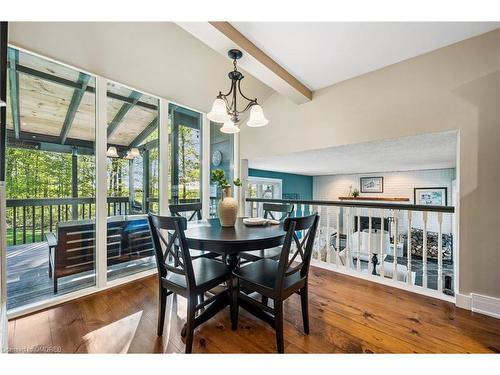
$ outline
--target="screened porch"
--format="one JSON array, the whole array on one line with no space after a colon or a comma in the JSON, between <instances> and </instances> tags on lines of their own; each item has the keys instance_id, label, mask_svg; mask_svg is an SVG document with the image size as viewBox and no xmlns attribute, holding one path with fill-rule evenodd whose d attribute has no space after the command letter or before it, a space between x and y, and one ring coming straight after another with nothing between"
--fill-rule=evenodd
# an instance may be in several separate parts
<instances>
[{"instance_id":1,"label":"screened porch","mask_svg":"<svg viewBox=\"0 0 500 375\"><path fill-rule=\"evenodd\" d=\"M7 121L7 149L6 156L7 184L7 273L9 309L34 303L96 284L95 256L96 182L95 142L98 123L96 116L96 77L25 51L8 47ZM168 196L170 203L198 202L201 198L201 113L170 103L168 110L168 144L162 144L159 138L159 99L108 80L106 92L107 174L108 257L107 278L112 280L150 269L155 267L150 238L145 233L145 213L158 211L159 197L159 147L167 147L170 155ZM64 241L66 254L63 261L55 259Z\"/></svg>"}]
</instances>

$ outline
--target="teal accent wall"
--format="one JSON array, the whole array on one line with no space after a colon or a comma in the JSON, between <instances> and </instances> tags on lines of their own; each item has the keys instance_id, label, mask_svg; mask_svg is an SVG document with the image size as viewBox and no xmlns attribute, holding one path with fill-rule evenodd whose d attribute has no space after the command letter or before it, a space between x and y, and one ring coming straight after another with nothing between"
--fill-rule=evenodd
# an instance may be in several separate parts
<instances>
[{"instance_id":1,"label":"teal accent wall","mask_svg":"<svg viewBox=\"0 0 500 375\"><path fill-rule=\"evenodd\" d=\"M283 198L296 199L312 199L313 193L313 177L303 175L263 170L249 168L248 172L249 176L280 179L282 180L282 188ZM298 196L286 196L289 195L293 195L298 193Z\"/></svg>"}]
</instances>

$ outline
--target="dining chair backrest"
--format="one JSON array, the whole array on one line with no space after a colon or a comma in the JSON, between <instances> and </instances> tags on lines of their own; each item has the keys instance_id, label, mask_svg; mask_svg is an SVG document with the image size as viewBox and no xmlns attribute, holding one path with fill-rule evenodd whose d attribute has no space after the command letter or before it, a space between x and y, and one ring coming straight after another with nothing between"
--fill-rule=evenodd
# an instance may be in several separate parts
<instances>
[{"instance_id":1,"label":"dining chair backrest","mask_svg":"<svg viewBox=\"0 0 500 375\"><path fill-rule=\"evenodd\" d=\"M276 213L282 213L281 218L277 219L283 221L290 216L294 209L294 205L292 204L285 204L267 203L263 203L264 217L265 218L267 219L269 217L274 220L277 220L275 216L274 217L273 212Z\"/></svg>"},{"instance_id":2,"label":"dining chair backrest","mask_svg":"<svg viewBox=\"0 0 500 375\"><path fill-rule=\"evenodd\" d=\"M161 216L149 213L148 220L155 250L156 261L159 275L162 278L166 278L169 272L185 276L188 290L195 287L195 278L190 254L184 232L187 227L187 221L185 217L169 216ZM168 233L168 240L165 238L164 233ZM180 251L176 251L175 246L179 247Z\"/></svg>"},{"instance_id":3,"label":"dining chair backrest","mask_svg":"<svg viewBox=\"0 0 500 375\"><path fill-rule=\"evenodd\" d=\"M320 215L316 213L311 215L303 217L290 217L285 219L284 225L284 229L287 233L284 242L281 255L279 262L275 288L277 290L283 289L286 277L290 276L299 271L301 278L307 277L315 238ZM300 239L297 233L302 233ZM291 246L295 243L295 249ZM294 251L293 255L290 251Z\"/></svg>"},{"instance_id":4,"label":"dining chair backrest","mask_svg":"<svg viewBox=\"0 0 500 375\"><path fill-rule=\"evenodd\" d=\"M170 212L172 216L179 216L180 218L182 212L192 212L191 216L188 219L188 221L191 221L196 218L196 220L201 220L202 218L202 213L201 215L202 208L202 204L203 203L199 202L197 203L175 204L170 204L169 207Z\"/></svg>"}]
</instances>

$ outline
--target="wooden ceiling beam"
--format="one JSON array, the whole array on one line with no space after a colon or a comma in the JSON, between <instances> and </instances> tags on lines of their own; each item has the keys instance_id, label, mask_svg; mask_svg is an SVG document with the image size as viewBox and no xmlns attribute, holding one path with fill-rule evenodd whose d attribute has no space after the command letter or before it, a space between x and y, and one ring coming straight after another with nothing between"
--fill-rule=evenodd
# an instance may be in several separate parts
<instances>
[{"instance_id":1,"label":"wooden ceiling beam","mask_svg":"<svg viewBox=\"0 0 500 375\"><path fill-rule=\"evenodd\" d=\"M78 81L81 87L75 89L70 103L68 108L60 135L61 140L60 143L63 144L65 143L74 120L75 116L80 105L87 88L89 82L91 77L84 73L80 73Z\"/></svg>"},{"instance_id":2,"label":"wooden ceiling beam","mask_svg":"<svg viewBox=\"0 0 500 375\"><path fill-rule=\"evenodd\" d=\"M54 75L37 70L23 65L17 64L16 69L17 72L25 74L48 81L54 83L74 88L75 89L82 89L82 84ZM121 101L128 103L133 103L133 99L108 91L107 93L107 97L113 99ZM139 101L134 105L144 108L153 110L157 110L159 106L144 102ZM95 88L87 84L85 91L95 93Z\"/></svg>"},{"instance_id":3,"label":"wooden ceiling beam","mask_svg":"<svg viewBox=\"0 0 500 375\"><path fill-rule=\"evenodd\" d=\"M242 58L238 61L238 65L246 71L270 87L277 92L288 97L296 103L301 104L311 101L313 97L312 91L264 52L228 22L178 22L177 24L185 30L206 44L226 57L228 50L235 48L242 50L244 54Z\"/></svg>"},{"instance_id":4,"label":"wooden ceiling beam","mask_svg":"<svg viewBox=\"0 0 500 375\"><path fill-rule=\"evenodd\" d=\"M13 121L13 126L16 139L19 139L21 130L20 115L19 88L19 76L18 72L16 68L18 64L19 60L19 51L12 48L8 48L8 54L9 68L8 72L10 88L10 94L11 110Z\"/></svg>"},{"instance_id":5,"label":"wooden ceiling beam","mask_svg":"<svg viewBox=\"0 0 500 375\"><path fill-rule=\"evenodd\" d=\"M110 123L107 128L107 136L110 137L116 130L119 126L125 116L138 102L142 95L141 93L134 91L128 97L133 101L130 103L127 102L123 104Z\"/></svg>"},{"instance_id":6,"label":"wooden ceiling beam","mask_svg":"<svg viewBox=\"0 0 500 375\"><path fill-rule=\"evenodd\" d=\"M158 117L157 117L152 121L151 121L141 133L129 144L129 148L136 147L142 142L157 128L158 124Z\"/></svg>"},{"instance_id":7,"label":"wooden ceiling beam","mask_svg":"<svg viewBox=\"0 0 500 375\"><path fill-rule=\"evenodd\" d=\"M14 130L10 129L6 129L6 140L10 147L33 149L39 149L49 151L58 152L71 153L73 149L80 150L85 150L84 154L91 155L95 155L95 145L94 141L71 138L68 137L64 145L60 144L60 137L58 136L22 131L20 133L20 139L15 138ZM125 152L128 148L127 146L110 143L108 143L108 146L113 146L117 148L119 152Z\"/></svg>"}]
</instances>

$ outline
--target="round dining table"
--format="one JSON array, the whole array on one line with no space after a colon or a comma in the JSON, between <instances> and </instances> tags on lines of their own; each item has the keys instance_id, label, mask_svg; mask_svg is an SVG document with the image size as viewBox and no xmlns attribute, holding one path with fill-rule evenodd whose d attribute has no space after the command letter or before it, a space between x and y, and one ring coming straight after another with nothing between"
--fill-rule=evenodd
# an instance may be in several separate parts
<instances>
[{"instance_id":1,"label":"round dining table","mask_svg":"<svg viewBox=\"0 0 500 375\"><path fill-rule=\"evenodd\" d=\"M243 218L238 218L234 227L221 227L219 219L212 219L189 222L185 234L186 240L190 249L214 252L221 255L225 262L233 269L237 267L239 262L240 253L245 251L260 250L279 246L283 244L286 233L283 228L283 223L275 225L270 224L258 226L248 226L243 223ZM209 319L224 308L230 304L230 297L228 293L222 293L209 304L195 319L195 327ZM260 316L259 312L249 304L244 301L239 301L239 306L244 308L251 313ZM186 325L184 325L181 332L181 336L185 336L186 329Z\"/></svg>"},{"instance_id":2,"label":"round dining table","mask_svg":"<svg viewBox=\"0 0 500 375\"><path fill-rule=\"evenodd\" d=\"M223 258L227 259L228 264L234 267L237 265L240 253L245 251L260 250L274 247L282 245L286 234L283 228L283 223L275 225L271 224L256 226L248 226L243 223L243 218L237 218L234 227L221 227L219 219L211 219L192 222L188 223L188 227L185 233L189 248L199 250L208 251L223 255Z\"/></svg>"}]
</instances>

